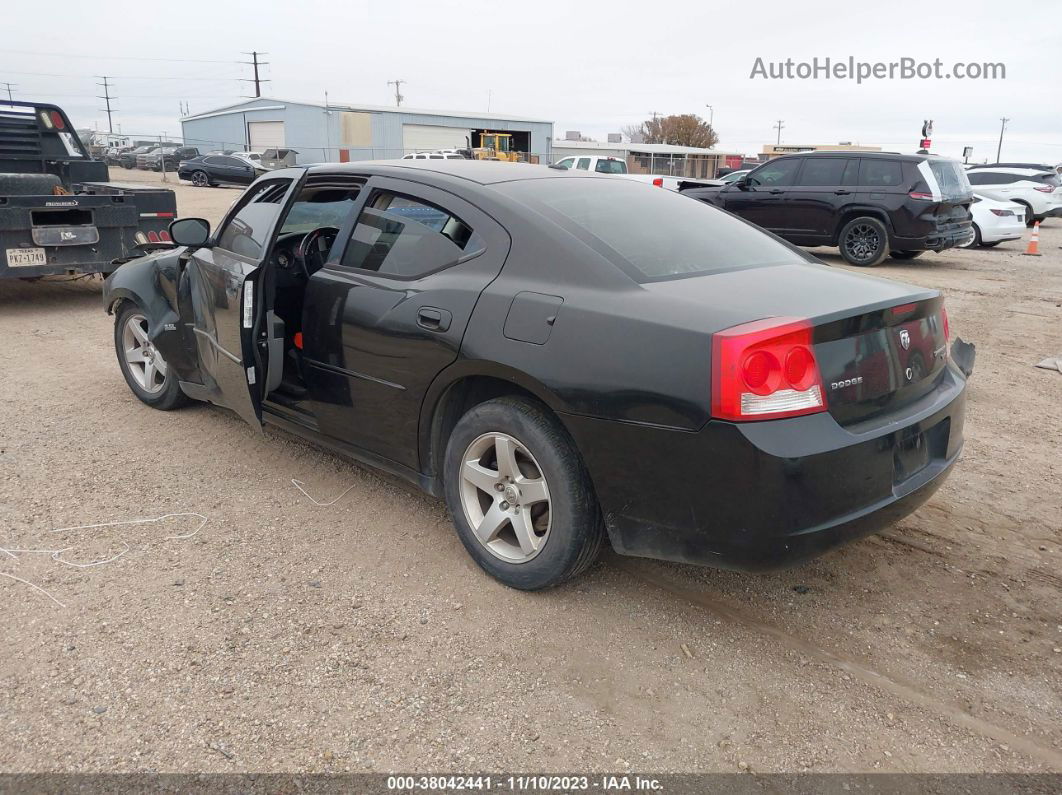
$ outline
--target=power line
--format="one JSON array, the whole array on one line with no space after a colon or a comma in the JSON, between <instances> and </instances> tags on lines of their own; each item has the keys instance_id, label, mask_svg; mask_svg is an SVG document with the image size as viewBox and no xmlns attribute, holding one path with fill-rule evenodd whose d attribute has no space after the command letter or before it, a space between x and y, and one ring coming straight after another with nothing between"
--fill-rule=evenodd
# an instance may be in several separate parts
<instances>
[{"instance_id":1,"label":"power line","mask_svg":"<svg viewBox=\"0 0 1062 795\"><path fill-rule=\"evenodd\" d=\"M112 75L114 79L131 80L153 80L202 81L212 81L225 82L238 80L238 77L186 77L172 76ZM90 79L95 75L60 73L47 73L11 70L4 70L6 73L33 76L60 77Z\"/></svg>"},{"instance_id":2,"label":"power line","mask_svg":"<svg viewBox=\"0 0 1062 795\"><path fill-rule=\"evenodd\" d=\"M254 82L255 86L255 98L261 97L261 82L272 82L269 80L260 79L259 74L259 66L263 66L268 65L268 62L260 62L257 56L268 54L255 51L243 54L251 54L253 58L252 62L240 62L248 65L252 65L254 75L253 79L241 79L242 82Z\"/></svg>"},{"instance_id":3,"label":"power line","mask_svg":"<svg viewBox=\"0 0 1062 795\"><path fill-rule=\"evenodd\" d=\"M105 99L106 105L106 111L108 119L108 129L109 133L113 134L112 110L111 103L112 98L109 92L111 85L109 84L107 76L102 76L103 83L98 85L102 86L105 93L101 98Z\"/></svg>"},{"instance_id":4,"label":"power line","mask_svg":"<svg viewBox=\"0 0 1062 795\"><path fill-rule=\"evenodd\" d=\"M21 50L16 50L5 48L3 53L13 53L43 56L52 59L59 57L66 58L88 58L96 61L103 60L122 60L191 63L229 64L241 62L222 60L186 59L130 56L116 56L112 55L102 56L98 53L90 55L71 54L66 52L45 52Z\"/></svg>"}]
</instances>

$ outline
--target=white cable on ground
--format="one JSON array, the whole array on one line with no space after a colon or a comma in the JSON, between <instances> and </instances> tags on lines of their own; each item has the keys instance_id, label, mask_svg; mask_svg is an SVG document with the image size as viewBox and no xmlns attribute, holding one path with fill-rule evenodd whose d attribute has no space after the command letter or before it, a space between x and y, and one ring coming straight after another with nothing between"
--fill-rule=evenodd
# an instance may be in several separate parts
<instances>
[{"instance_id":1,"label":"white cable on ground","mask_svg":"<svg viewBox=\"0 0 1062 795\"><path fill-rule=\"evenodd\" d=\"M193 512L169 513L158 517L100 523L52 529L48 532L54 533L153 523L176 517L196 517L202 521L189 533L166 536L163 540L184 540L195 536L206 524L209 520L205 515ZM21 563L18 554L47 554L56 562L72 568L89 568L102 565L116 561L131 550L131 545L122 538L121 542L125 548L109 558L83 563L74 562L63 559L62 554L75 548L71 546L58 549L23 548L8 548L0 546L0 552L12 558L17 564ZM11 574L0 572L1 576L26 585L41 593L63 608L67 607L47 591L31 582Z\"/></svg>"},{"instance_id":2,"label":"white cable on ground","mask_svg":"<svg viewBox=\"0 0 1062 795\"><path fill-rule=\"evenodd\" d=\"M314 504L318 506L325 507L333 505L354 488L355 483L348 487L336 497L330 501L326 502L321 502L312 497L303 487L304 483L292 477L291 482L300 491Z\"/></svg>"}]
</instances>

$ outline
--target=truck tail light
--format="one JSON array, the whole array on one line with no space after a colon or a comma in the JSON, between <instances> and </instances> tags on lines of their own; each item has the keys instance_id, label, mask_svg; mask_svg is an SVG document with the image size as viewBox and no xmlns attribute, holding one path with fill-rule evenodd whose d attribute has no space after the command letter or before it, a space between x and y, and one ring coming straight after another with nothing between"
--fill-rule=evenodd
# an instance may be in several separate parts
<instances>
[{"instance_id":1,"label":"truck tail light","mask_svg":"<svg viewBox=\"0 0 1062 795\"><path fill-rule=\"evenodd\" d=\"M812 327L808 320L795 318L769 318L726 329L713 335L712 388L711 416L719 419L741 421L784 418L825 411L823 382L813 350Z\"/></svg>"}]
</instances>

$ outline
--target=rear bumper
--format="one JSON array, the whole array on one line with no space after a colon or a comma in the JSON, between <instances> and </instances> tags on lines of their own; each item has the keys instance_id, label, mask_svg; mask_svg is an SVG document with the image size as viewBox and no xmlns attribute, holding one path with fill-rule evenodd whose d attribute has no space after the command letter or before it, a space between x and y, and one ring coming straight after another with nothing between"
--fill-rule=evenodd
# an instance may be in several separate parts
<instances>
[{"instance_id":1,"label":"rear bumper","mask_svg":"<svg viewBox=\"0 0 1062 795\"><path fill-rule=\"evenodd\" d=\"M1062 205L1059 205L1049 209L1044 213L1042 217L1055 217L1062 216Z\"/></svg>"},{"instance_id":2,"label":"rear bumper","mask_svg":"<svg viewBox=\"0 0 1062 795\"><path fill-rule=\"evenodd\" d=\"M1026 225L1024 220L1020 223L1016 222L981 228L981 235L982 241L989 242L998 242L1019 239L1023 236L1026 230Z\"/></svg>"},{"instance_id":3,"label":"rear bumper","mask_svg":"<svg viewBox=\"0 0 1062 795\"><path fill-rule=\"evenodd\" d=\"M942 373L939 389L906 410L902 419L871 421L842 428L827 412L779 421L744 423L711 422L699 431L688 432L570 416L563 417L586 461L603 510L613 547L622 554L751 571L782 567L822 553L835 546L879 530L906 516L927 500L950 473L963 447L965 380L952 364Z\"/></svg>"},{"instance_id":4,"label":"rear bumper","mask_svg":"<svg viewBox=\"0 0 1062 795\"><path fill-rule=\"evenodd\" d=\"M973 238L974 232L972 223L952 229L944 230L933 230L924 236L912 237L891 237L890 242L891 248L895 250L929 250L938 251L953 247L967 245Z\"/></svg>"}]
</instances>

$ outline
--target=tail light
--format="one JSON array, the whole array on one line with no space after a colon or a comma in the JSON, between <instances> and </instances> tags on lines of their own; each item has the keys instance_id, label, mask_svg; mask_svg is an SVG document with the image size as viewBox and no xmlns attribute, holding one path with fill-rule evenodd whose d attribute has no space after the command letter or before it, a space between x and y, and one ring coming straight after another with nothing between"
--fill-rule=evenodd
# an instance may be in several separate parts
<instances>
[{"instance_id":1,"label":"tail light","mask_svg":"<svg viewBox=\"0 0 1062 795\"><path fill-rule=\"evenodd\" d=\"M1040 192L1045 193L1052 193L1054 190L1054 186L1050 185L1044 185L1042 186L1036 186L1034 189Z\"/></svg>"},{"instance_id":2,"label":"tail light","mask_svg":"<svg viewBox=\"0 0 1062 795\"><path fill-rule=\"evenodd\" d=\"M50 116L52 122L56 130L61 130L65 129L65 122L61 114L57 111L51 111Z\"/></svg>"},{"instance_id":3,"label":"tail light","mask_svg":"<svg viewBox=\"0 0 1062 795\"><path fill-rule=\"evenodd\" d=\"M160 241L167 242L172 242L172 239L168 231L163 230L159 232L159 237Z\"/></svg>"},{"instance_id":4,"label":"tail light","mask_svg":"<svg viewBox=\"0 0 1062 795\"><path fill-rule=\"evenodd\" d=\"M793 318L770 318L733 327L713 334L712 416L717 418L737 421L775 419L825 411L822 378L813 352L812 327L808 320Z\"/></svg>"},{"instance_id":5,"label":"tail light","mask_svg":"<svg viewBox=\"0 0 1062 795\"><path fill-rule=\"evenodd\" d=\"M659 177L652 179L652 184L657 187L663 187L663 178Z\"/></svg>"},{"instance_id":6,"label":"tail light","mask_svg":"<svg viewBox=\"0 0 1062 795\"><path fill-rule=\"evenodd\" d=\"M147 239L151 242L159 242L160 238L158 232L153 230L148 232Z\"/></svg>"},{"instance_id":7,"label":"tail light","mask_svg":"<svg viewBox=\"0 0 1062 795\"><path fill-rule=\"evenodd\" d=\"M932 201L934 196L930 193L919 191L911 191L908 196L912 199L928 201Z\"/></svg>"},{"instance_id":8,"label":"tail light","mask_svg":"<svg viewBox=\"0 0 1062 795\"><path fill-rule=\"evenodd\" d=\"M990 212L994 215L1000 217L1012 216L1015 214L1009 210L991 209Z\"/></svg>"}]
</instances>

